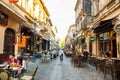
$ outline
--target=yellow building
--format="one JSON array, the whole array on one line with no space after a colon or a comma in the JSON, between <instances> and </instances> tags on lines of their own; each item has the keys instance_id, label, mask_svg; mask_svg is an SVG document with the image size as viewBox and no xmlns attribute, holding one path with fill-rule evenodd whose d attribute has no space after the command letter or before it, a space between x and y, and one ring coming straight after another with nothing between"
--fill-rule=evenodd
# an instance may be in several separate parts
<instances>
[{"instance_id":1,"label":"yellow building","mask_svg":"<svg viewBox=\"0 0 120 80\"><path fill-rule=\"evenodd\" d=\"M95 1L91 2L94 4L92 4L94 12L93 10L94 19L93 32L94 35L95 33L96 42L95 40L96 44L94 49L96 49L95 53L96 52L97 54L95 55L100 56L104 56L106 51L110 51L109 52L111 55L111 57L119 57L119 44L118 46L119 40L119 36L114 29L114 26L120 24L119 18L120 14L120 1L118 0L111 0L103 1L105 0L101 0L98 2L99 1Z\"/></svg>"},{"instance_id":2,"label":"yellow building","mask_svg":"<svg viewBox=\"0 0 120 80\"><path fill-rule=\"evenodd\" d=\"M95 56L100 57L105 56L105 52L108 50L111 56L112 57L119 57L120 50L119 49L119 29L118 29L120 22L120 1L118 0L106 0L108 1L102 0L77 0L76 7L75 5L76 19L76 24L77 28L76 28L78 35L76 36L78 41L81 41L76 45L80 45L79 47L80 50L85 48L89 51L92 56Z\"/></svg>"},{"instance_id":3,"label":"yellow building","mask_svg":"<svg viewBox=\"0 0 120 80\"><path fill-rule=\"evenodd\" d=\"M6 53L6 55L13 54L17 55L21 49L28 50L31 52L34 50L34 46L36 43L36 45L35 49L39 52L42 46L42 35L44 35L40 32L46 32L47 28L50 28L52 26L50 20L50 15L43 1L41 0L19 0L18 2L14 3L9 2L9 0L1 0L0 3L0 32L1 30L0 38L1 36L0 43L1 43L0 48L0 54ZM35 39L36 41L34 45L34 43Z\"/></svg>"}]
</instances>

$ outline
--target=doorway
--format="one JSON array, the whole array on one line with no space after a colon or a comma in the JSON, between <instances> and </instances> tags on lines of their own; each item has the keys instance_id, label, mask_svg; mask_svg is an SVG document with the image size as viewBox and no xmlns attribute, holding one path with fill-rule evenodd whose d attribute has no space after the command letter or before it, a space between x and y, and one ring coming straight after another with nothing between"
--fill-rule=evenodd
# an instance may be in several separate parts
<instances>
[{"instance_id":1,"label":"doorway","mask_svg":"<svg viewBox=\"0 0 120 80\"><path fill-rule=\"evenodd\" d=\"M116 33L113 33L112 40L112 57L117 57L117 51L116 38Z\"/></svg>"},{"instance_id":2,"label":"doorway","mask_svg":"<svg viewBox=\"0 0 120 80\"><path fill-rule=\"evenodd\" d=\"M117 44L116 46L116 40L112 40L112 48L113 46L112 55L113 57L117 57L117 46L116 48Z\"/></svg>"},{"instance_id":3,"label":"doorway","mask_svg":"<svg viewBox=\"0 0 120 80\"><path fill-rule=\"evenodd\" d=\"M4 43L4 48L3 52L6 54L14 54L14 47L15 37L15 33L12 29L8 28L5 30Z\"/></svg>"}]
</instances>

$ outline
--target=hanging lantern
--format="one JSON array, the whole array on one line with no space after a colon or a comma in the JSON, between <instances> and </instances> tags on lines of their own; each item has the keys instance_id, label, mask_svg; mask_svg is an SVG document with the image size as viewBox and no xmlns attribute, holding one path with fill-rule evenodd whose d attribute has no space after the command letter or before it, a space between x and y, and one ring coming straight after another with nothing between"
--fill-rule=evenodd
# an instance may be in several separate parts
<instances>
[{"instance_id":1,"label":"hanging lantern","mask_svg":"<svg viewBox=\"0 0 120 80\"><path fill-rule=\"evenodd\" d=\"M9 0L10 3L15 3L19 1L20 0Z\"/></svg>"},{"instance_id":2,"label":"hanging lantern","mask_svg":"<svg viewBox=\"0 0 120 80\"><path fill-rule=\"evenodd\" d=\"M22 46L22 42L18 42L18 47L21 48Z\"/></svg>"}]
</instances>

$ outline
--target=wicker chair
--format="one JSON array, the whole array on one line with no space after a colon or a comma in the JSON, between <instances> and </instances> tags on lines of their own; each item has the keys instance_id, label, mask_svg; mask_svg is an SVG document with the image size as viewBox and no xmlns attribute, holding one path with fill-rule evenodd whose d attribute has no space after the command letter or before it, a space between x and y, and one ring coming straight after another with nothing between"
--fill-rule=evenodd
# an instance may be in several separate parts
<instances>
[{"instance_id":1,"label":"wicker chair","mask_svg":"<svg viewBox=\"0 0 120 80\"><path fill-rule=\"evenodd\" d=\"M5 71L1 71L0 74L0 80L9 80L9 73Z\"/></svg>"}]
</instances>

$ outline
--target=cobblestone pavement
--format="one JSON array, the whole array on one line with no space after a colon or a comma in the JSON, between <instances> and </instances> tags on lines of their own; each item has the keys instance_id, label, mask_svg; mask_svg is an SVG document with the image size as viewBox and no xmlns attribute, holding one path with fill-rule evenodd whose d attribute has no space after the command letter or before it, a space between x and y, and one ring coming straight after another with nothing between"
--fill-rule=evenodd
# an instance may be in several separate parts
<instances>
[{"instance_id":1,"label":"cobblestone pavement","mask_svg":"<svg viewBox=\"0 0 120 80\"><path fill-rule=\"evenodd\" d=\"M100 73L98 71L97 73L93 67L93 69L91 68L77 68L72 66L74 65L71 65L71 58L65 57L64 55L64 59L63 62L60 62L59 57L58 58L53 60L48 63L43 63L39 62L39 67L37 72L35 76L35 80L104 80L103 77L104 76Z\"/></svg>"}]
</instances>

